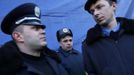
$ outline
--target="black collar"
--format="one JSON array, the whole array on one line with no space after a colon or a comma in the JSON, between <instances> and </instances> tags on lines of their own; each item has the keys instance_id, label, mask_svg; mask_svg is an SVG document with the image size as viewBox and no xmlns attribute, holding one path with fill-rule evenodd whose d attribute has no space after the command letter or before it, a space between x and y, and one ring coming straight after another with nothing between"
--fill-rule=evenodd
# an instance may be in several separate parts
<instances>
[{"instance_id":1,"label":"black collar","mask_svg":"<svg viewBox=\"0 0 134 75\"><path fill-rule=\"evenodd\" d=\"M102 30L100 26L101 25L96 24L95 27L92 28L88 30L86 38L84 41L84 43L85 41L87 45L91 44L100 39L100 38L104 38L102 35ZM134 20L132 19L128 19L119 17L115 19L117 19L117 23L118 21L121 25L120 26L120 32L119 30L120 35L124 33L133 34L134 34Z\"/></svg>"},{"instance_id":2,"label":"black collar","mask_svg":"<svg viewBox=\"0 0 134 75\"><path fill-rule=\"evenodd\" d=\"M64 51L61 47L57 50L66 57L67 57L72 54L78 54L78 51L73 49L69 51Z\"/></svg>"}]
</instances>

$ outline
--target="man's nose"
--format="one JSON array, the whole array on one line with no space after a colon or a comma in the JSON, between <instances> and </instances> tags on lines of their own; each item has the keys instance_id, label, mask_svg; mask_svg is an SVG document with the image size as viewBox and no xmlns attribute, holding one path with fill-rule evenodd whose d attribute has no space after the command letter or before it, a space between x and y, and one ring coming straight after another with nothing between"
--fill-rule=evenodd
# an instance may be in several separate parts
<instances>
[{"instance_id":1,"label":"man's nose","mask_svg":"<svg viewBox=\"0 0 134 75\"><path fill-rule=\"evenodd\" d=\"M40 29L40 32L43 34L45 34L45 29Z\"/></svg>"},{"instance_id":2,"label":"man's nose","mask_svg":"<svg viewBox=\"0 0 134 75\"><path fill-rule=\"evenodd\" d=\"M95 10L93 14L95 17L98 17L99 13L99 11Z\"/></svg>"},{"instance_id":3,"label":"man's nose","mask_svg":"<svg viewBox=\"0 0 134 75\"><path fill-rule=\"evenodd\" d=\"M68 44L71 44L71 42L72 41L68 40Z\"/></svg>"}]
</instances>

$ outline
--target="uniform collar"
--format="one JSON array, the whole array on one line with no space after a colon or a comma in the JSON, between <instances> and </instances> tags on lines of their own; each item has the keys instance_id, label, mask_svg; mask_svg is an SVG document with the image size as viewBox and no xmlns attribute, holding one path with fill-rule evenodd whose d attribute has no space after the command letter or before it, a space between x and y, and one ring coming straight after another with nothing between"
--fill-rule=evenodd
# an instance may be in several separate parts
<instances>
[{"instance_id":1,"label":"uniform collar","mask_svg":"<svg viewBox=\"0 0 134 75\"><path fill-rule=\"evenodd\" d=\"M86 38L83 42L84 44L84 41L87 45L92 44L96 41L100 39L100 38L104 38L105 37L101 34L103 34L102 27L101 29L100 25L96 24L98 25L95 25L95 27L91 28L88 30ZM120 35L124 33L130 34L134 34L134 28L133 23L134 25L134 20L132 19L130 19L119 17L115 19L118 20L116 21L120 23L119 30Z\"/></svg>"},{"instance_id":2,"label":"uniform collar","mask_svg":"<svg viewBox=\"0 0 134 75\"><path fill-rule=\"evenodd\" d=\"M73 49L69 51L64 51L60 46L59 51L60 53L67 57L68 56L71 54L78 54L78 51L77 51Z\"/></svg>"},{"instance_id":3,"label":"uniform collar","mask_svg":"<svg viewBox=\"0 0 134 75\"><path fill-rule=\"evenodd\" d=\"M117 25L116 25L111 29L109 29L105 27L101 27L102 29L102 35L105 36L110 36L110 33L111 31L116 32L118 31L120 27L120 23L118 21Z\"/></svg>"}]
</instances>

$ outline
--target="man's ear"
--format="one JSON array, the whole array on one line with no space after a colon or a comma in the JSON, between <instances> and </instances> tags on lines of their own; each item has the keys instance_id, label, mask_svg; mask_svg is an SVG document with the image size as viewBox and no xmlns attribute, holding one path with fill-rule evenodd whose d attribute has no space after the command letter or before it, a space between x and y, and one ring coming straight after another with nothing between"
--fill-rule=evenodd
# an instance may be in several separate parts
<instances>
[{"instance_id":1,"label":"man's ear","mask_svg":"<svg viewBox=\"0 0 134 75\"><path fill-rule=\"evenodd\" d=\"M17 42L23 42L24 41L22 33L14 31L12 34L13 39Z\"/></svg>"},{"instance_id":2,"label":"man's ear","mask_svg":"<svg viewBox=\"0 0 134 75\"><path fill-rule=\"evenodd\" d=\"M112 2L112 5L114 12L117 8L117 3L116 2Z\"/></svg>"}]
</instances>

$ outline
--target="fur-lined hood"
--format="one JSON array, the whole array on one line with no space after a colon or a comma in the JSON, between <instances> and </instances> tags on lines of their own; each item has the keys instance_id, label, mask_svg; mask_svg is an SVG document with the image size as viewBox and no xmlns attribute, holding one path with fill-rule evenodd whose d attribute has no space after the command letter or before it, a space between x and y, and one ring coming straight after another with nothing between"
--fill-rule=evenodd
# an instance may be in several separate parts
<instances>
[{"instance_id":1,"label":"fur-lined hood","mask_svg":"<svg viewBox=\"0 0 134 75\"><path fill-rule=\"evenodd\" d=\"M102 30L100 26L101 25L96 24L95 27L92 28L88 30L86 38L84 41L84 43L85 41L87 45L92 44L93 43L101 38L103 38L102 34ZM117 21L121 24L120 29L121 34L126 33L130 34L134 34L134 20L132 19L130 19L119 17L118 16Z\"/></svg>"}]
</instances>

